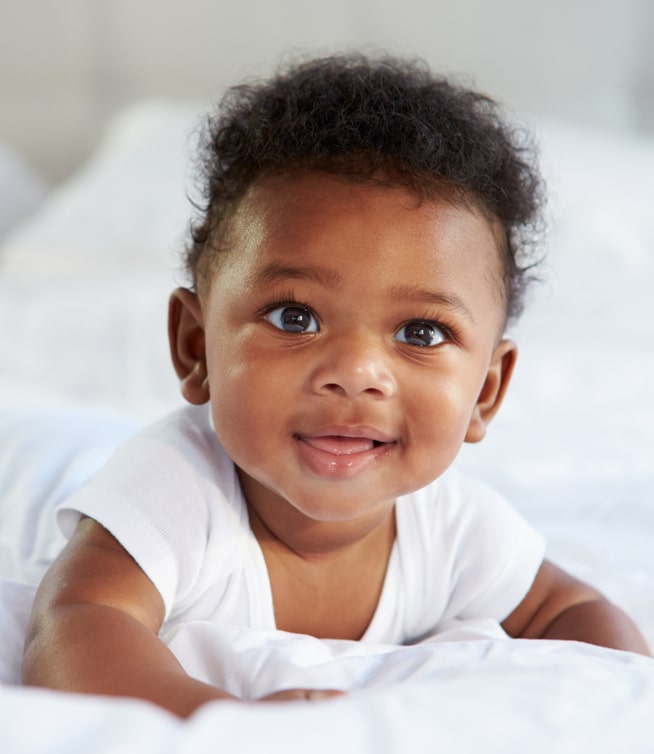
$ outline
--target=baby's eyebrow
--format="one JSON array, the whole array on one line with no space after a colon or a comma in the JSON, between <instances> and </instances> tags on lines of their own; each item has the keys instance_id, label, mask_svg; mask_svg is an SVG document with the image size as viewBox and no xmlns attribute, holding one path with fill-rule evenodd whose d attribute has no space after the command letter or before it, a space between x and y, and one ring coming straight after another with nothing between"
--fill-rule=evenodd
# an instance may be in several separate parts
<instances>
[{"instance_id":1,"label":"baby's eyebrow","mask_svg":"<svg viewBox=\"0 0 654 754\"><path fill-rule=\"evenodd\" d=\"M462 314L474 324L475 319L471 311L457 294L434 291L415 285L397 285L390 288L390 295L393 299L401 301L407 301L440 305L456 311Z\"/></svg>"},{"instance_id":2,"label":"baby's eyebrow","mask_svg":"<svg viewBox=\"0 0 654 754\"><path fill-rule=\"evenodd\" d=\"M306 267L286 265L278 262L272 262L255 274L254 283L258 286L265 286L277 282L290 279L300 279L311 280L329 288L336 288L343 281L343 276L337 271L332 268L321 266L314 266ZM446 307L462 314L473 323L476 323L473 314L460 297L455 294L433 291L417 285L394 285L389 290L389 298L402 302L434 304Z\"/></svg>"},{"instance_id":3,"label":"baby's eyebrow","mask_svg":"<svg viewBox=\"0 0 654 754\"><path fill-rule=\"evenodd\" d=\"M255 285L265 285L288 279L302 279L314 281L326 287L335 288L342 282L342 275L335 270L331 268L320 266L303 267L286 265L276 262L272 262L256 273L254 280Z\"/></svg>"}]
</instances>

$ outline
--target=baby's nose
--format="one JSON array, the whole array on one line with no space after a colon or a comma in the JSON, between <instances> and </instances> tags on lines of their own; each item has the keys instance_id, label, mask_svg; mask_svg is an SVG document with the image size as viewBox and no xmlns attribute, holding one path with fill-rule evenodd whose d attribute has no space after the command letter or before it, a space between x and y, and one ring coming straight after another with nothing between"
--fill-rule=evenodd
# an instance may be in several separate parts
<instances>
[{"instance_id":1,"label":"baby's nose","mask_svg":"<svg viewBox=\"0 0 654 754\"><path fill-rule=\"evenodd\" d=\"M391 365L392 360L391 355L382 344L362 334L352 335L335 337L330 345L322 351L321 356L312 373L312 389L318 393L335 393L350 397L354 397L366 394L379 399L392 397L398 389Z\"/></svg>"}]
</instances>

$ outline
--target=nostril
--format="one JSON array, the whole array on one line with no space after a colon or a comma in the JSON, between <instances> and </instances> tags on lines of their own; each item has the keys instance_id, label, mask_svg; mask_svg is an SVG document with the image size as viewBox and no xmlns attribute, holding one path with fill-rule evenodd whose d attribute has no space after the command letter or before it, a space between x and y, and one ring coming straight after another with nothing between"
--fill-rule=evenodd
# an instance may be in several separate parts
<instances>
[{"instance_id":1,"label":"nostril","mask_svg":"<svg viewBox=\"0 0 654 754\"><path fill-rule=\"evenodd\" d=\"M328 392L336 392L338 393L345 392L344 387L334 381L333 383L327 383L323 385L323 389Z\"/></svg>"},{"instance_id":2,"label":"nostril","mask_svg":"<svg viewBox=\"0 0 654 754\"><path fill-rule=\"evenodd\" d=\"M395 381L387 364L382 362L377 356L373 357L369 348L346 348L341 339L337 344L341 351L328 353L312 372L310 377L312 389L319 393L354 397L366 394L371 398L380 398L389 397L395 393Z\"/></svg>"}]
</instances>

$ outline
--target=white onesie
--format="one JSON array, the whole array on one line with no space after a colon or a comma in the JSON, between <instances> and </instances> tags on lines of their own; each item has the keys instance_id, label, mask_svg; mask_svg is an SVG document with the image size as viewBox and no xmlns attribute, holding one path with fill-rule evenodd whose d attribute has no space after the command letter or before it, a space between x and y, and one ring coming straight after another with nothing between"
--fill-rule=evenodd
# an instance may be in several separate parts
<instances>
[{"instance_id":1,"label":"white onesie","mask_svg":"<svg viewBox=\"0 0 654 754\"><path fill-rule=\"evenodd\" d=\"M249 526L247 509L233 464L221 446L211 426L208 406L187 406L141 431L119 448L104 467L58 509L58 519L65 536L71 535L81 513L98 521L119 540L159 590L166 609L165 631L188 621L204 620L258 629L275 629L271 588L262 552ZM377 609L362 641L379 643L408 644L438 631L438 626L456 619L492 618L500 622L521 602L533 582L544 555L544 541L501 497L482 485L450 470L435 482L396 501L397 536Z\"/></svg>"}]
</instances>

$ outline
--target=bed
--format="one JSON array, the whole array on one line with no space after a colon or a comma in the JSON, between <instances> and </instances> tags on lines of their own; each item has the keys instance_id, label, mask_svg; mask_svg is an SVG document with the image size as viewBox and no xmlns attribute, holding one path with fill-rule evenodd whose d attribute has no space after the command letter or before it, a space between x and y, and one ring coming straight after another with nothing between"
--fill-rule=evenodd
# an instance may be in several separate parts
<instances>
[{"instance_id":1,"label":"bed","mask_svg":"<svg viewBox=\"0 0 654 754\"><path fill-rule=\"evenodd\" d=\"M247 698L289 685L324 684L350 691L345 697L320 703L251 704L215 703L183 722L141 701L72 695L22 687L19 682L23 631L35 585L62 542L48 514L139 425L181 404L164 337L167 293L184 280L177 257L189 219L193 147L202 108L161 101L132 106L112 121L99 148L72 178L50 190L32 175L29 203L7 218L0 243L0 747L1 752L119 752L351 752L377 754L385 752L654 752L654 660L577 643L503 641L487 625L454 625L437 641L410 647L368 646L275 634L237 633L204 624L191 625L167 640L190 673L212 682L224 682ZM519 366L508 398L485 443L465 448L456 464L500 489L548 539L548 557L599 588L632 615L654 648L654 302L654 141L540 119L530 123L540 142L551 195L546 278L533 292L526 315L511 333L520 343Z\"/></svg>"}]
</instances>

